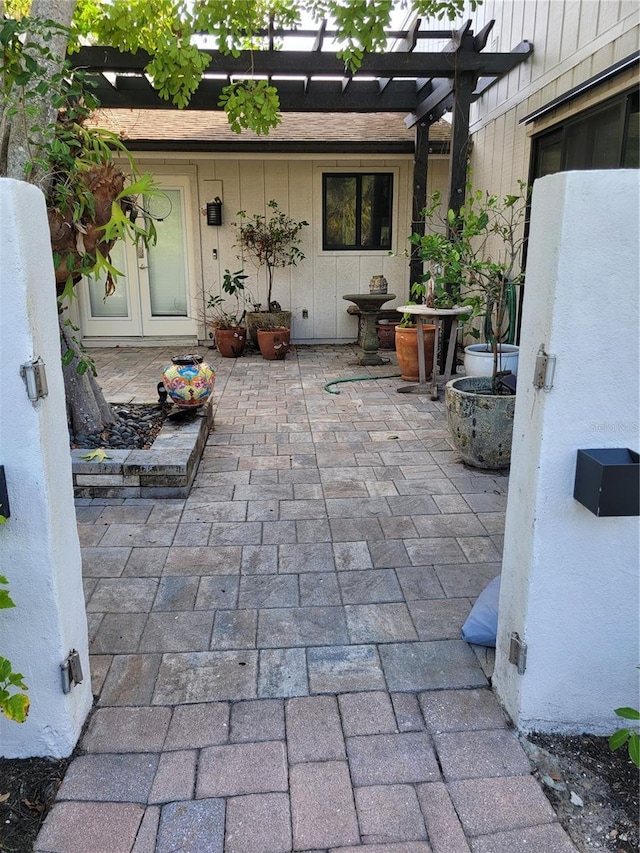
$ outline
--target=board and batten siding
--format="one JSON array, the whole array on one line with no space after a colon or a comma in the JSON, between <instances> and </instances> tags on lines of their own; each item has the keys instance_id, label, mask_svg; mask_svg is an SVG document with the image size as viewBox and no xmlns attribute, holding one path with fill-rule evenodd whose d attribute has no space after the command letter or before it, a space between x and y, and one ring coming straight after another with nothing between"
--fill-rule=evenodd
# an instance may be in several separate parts
<instances>
[{"instance_id":1,"label":"board and batten siding","mask_svg":"<svg viewBox=\"0 0 640 853\"><path fill-rule=\"evenodd\" d=\"M240 249L235 246L237 214L242 209L248 214L269 212L268 203L273 198L285 213L295 219L308 221L310 226L302 230L300 247L306 258L296 266L275 269L272 298L293 312L292 339L298 342L349 342L357 338L357 318L346 313L350 304L342 298L346 293L368 292L371 276L383 274L388 280L389 291L397 295L385 308L399 305L409 297L409 260L402 254L407 247L411 224L413 161L411 156L351 158L312 158L295 155L289 157L270 155L260 158L216 154L188 161L198 165L199 206L203 206L216 192L223 200L223 227L208 227L201 216L201 239L204 306L208 293L219 294L224 270L239 271L242 267L248 275L246 286L257 302L266 303L266 275L249 260L239 259ZM322 249L322 173L329 171L386 171L394 174L392 241L393 256L385 251L365 252L349 251L329 252ZM448 180L448 159L438 156L429 161L428 192L439 188L445 192Z\"/></svg>"},{"instance_id":2,"label":"board and batten siding","mask_svg":"<svg viewBox=\"0 0 640 853\"><path fill-rule=\"evenodd\" d=\"M528 180L531 136L638 83L637 70L622 74L531 124L521 126L520 119L633 53L640 43L640 9L636 0L510 0L484 0L483 4L466 18L473 19L473 28L476 33L492 18L496 21L487 45L486 51L509 52L525 38L534 44L533 55L506 75L472 106L471 120L473 184L501 195L515 191L519 179Z\"/></svg>"}]
</instances>

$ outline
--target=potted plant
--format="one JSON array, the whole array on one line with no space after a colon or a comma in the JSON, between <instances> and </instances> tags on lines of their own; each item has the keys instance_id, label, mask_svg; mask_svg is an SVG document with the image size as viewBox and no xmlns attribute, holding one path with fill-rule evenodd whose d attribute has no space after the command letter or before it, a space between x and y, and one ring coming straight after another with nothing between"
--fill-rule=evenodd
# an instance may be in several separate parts
<instances>
[{"instance_id":1,"label":"potted plant","mask_svg":"<svg viewBox=\"0 0 640 853\"><path fill-rule=\"evenodd\" d=\"M402 380L414 382L419 381L419 370L417 328L414 315L405 312L400 321L395 327L395 349ZM434 369L433 360L435 325L423 323L423 342L426 377L430 375ZM425 279L414 283L411 288L411 298L407 304L418 304L424 302L424 297L426 292Z\"/></svg>"},{"instance_id":2,"label":"potted plant","mask_svg":"<svg viewBox=\"0 0 640 853\"><path fill-rule=\"evenodd\" d=\"M452 380L447 384L445 397L448 424L454 445L464 461L474 467L493 469L507 468L510 463L515 398L513 388L503 382L499 356L509 313L509 290L524 280L524 273L519 267L527 200L527 187L519 181L519 194L499 197L484 191L469 191L466 203L458 215L451 217L455 243L460 251L464 285L470 289L476 312L483 315L492 361L491 375L482 377L468 376Z\"/></svg>"},{"instance_id":3,"label":"potted plant","mask_svg":"<svg viewBox=\"0 0 640 853\"><path fill-rule=\"evenodd\" d=\"M257 330L277 329L280 333L284 329L290 329L291 321L291 312L282 310L280 304L272 299L273 283L275 270L279 267L295 266L306 257L299 247L301 242L300 231L309 224L306 220L296 221L281 210L275 200L270 200L268 204L269 212L265 214L256 213L249 215L243 210L238 212L239 222L234 224L237 228L237 239L236 246L240 248L242 259L248 257L257 265L258 269L264 268L266 273L266 310L247 311L246 319L248 339L255 345L257 341Z\"/></svg>"},{"instance_id":4,"label":"potted plant","mask_svg":"<svg viewBox=\"0 0 640 853\"><path fill-rule=\"evenodd\" d=\"M230 306L228 301L222 294L210 295L206 306L213 311L212 326L217 349L222 357L236 358L242 355L245 349L247 334L244 322L246 314L246 303L251 297L245 290L244 282L248 277L243 270L232 273L225 268L222 284L222 290L235 301Z\"/></svg>"}]
</instances>

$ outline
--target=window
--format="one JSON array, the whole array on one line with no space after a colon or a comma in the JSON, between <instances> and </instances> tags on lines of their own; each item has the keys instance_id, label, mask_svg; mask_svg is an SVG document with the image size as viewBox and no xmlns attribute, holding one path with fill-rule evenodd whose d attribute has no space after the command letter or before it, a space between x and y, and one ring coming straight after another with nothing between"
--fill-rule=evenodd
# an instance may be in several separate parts
<instances>
[{"instance_id":1,"label":"window","mask_svg":"<svg viewBox=\"0 0 640 853\"><path fill-rule=\"evenodd\" d=\"M639 164L638 130L639 120L639 94L635 92L608 101L597 108L567 120L562 126L541 134L535 140L532 179L561 171L618 168L637 168Z\"/></svg>"},{"instance_id":2,"label":"window","mask_svg":"<svg viewBox=\"0 0 640 853\"><path fill-rule=\"evenodd\" d=\"M391 246L391 232L393 175L389 173L325 173L323 177L323 250L389 250Z\"/></svg>"}]
</instances>

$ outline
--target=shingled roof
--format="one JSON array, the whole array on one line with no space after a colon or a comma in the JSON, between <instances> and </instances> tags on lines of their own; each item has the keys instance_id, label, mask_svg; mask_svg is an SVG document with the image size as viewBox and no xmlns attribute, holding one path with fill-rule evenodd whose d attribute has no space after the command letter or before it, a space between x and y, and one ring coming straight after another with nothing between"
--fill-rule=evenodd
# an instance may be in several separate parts
<instances>
[{"instance_id":1,"label":"shingled roof","mask_svg":"<svg viewBox=\"0 0 640 853\"><path fill-rule=\"evenodd\" d=\"M415 130L406 128L404 113L282 113L282 123L265 137L248 130L236 135L230 128L226 115L219 111L191 110L187 111L144 109L107 109L95 112L93 123L119 135L132 150L250 151L273 152L285 151L320 152L339 152L414 153ZM442 119L429 128L429 137L432 153L448 153L451 125Z\"/></svg>"}]
</instances>

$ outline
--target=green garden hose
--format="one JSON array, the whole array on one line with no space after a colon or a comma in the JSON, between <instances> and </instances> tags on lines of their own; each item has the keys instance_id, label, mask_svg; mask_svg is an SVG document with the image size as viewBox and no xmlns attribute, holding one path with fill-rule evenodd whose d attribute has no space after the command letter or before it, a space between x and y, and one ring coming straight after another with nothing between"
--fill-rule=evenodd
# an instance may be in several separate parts
<instances>
[{"instance_id":1,"label":"green garden hose","mask_svg":"<svg viewBox=\"0 0 640 853\"><path fill-rule=\"evenodd\" d=\"M324 388L328 393L335 394L340 394L339 390L329 387L341 383L350 382L395 378L401 377L401 373L395 373L395 374L380 376L366 376L346 378L333 380L325 384Z\"/></svg>"},{"instance_id":2,"label":"green garden hose","mask_svg":"<svg viewBox=\"0 0 640 853\"><path fill-rule=\"evenodd\" d=\"M512 282L506 285L504 292L505 304L505 315L508 319L507 327L505 331L501 336L502 343L512 344L516 341L517 311L516 287ZM485 341L491 341L493 329L492 325L491 310L488 310L485 316L484 329Z\"/></svg>"}]
</instances>

